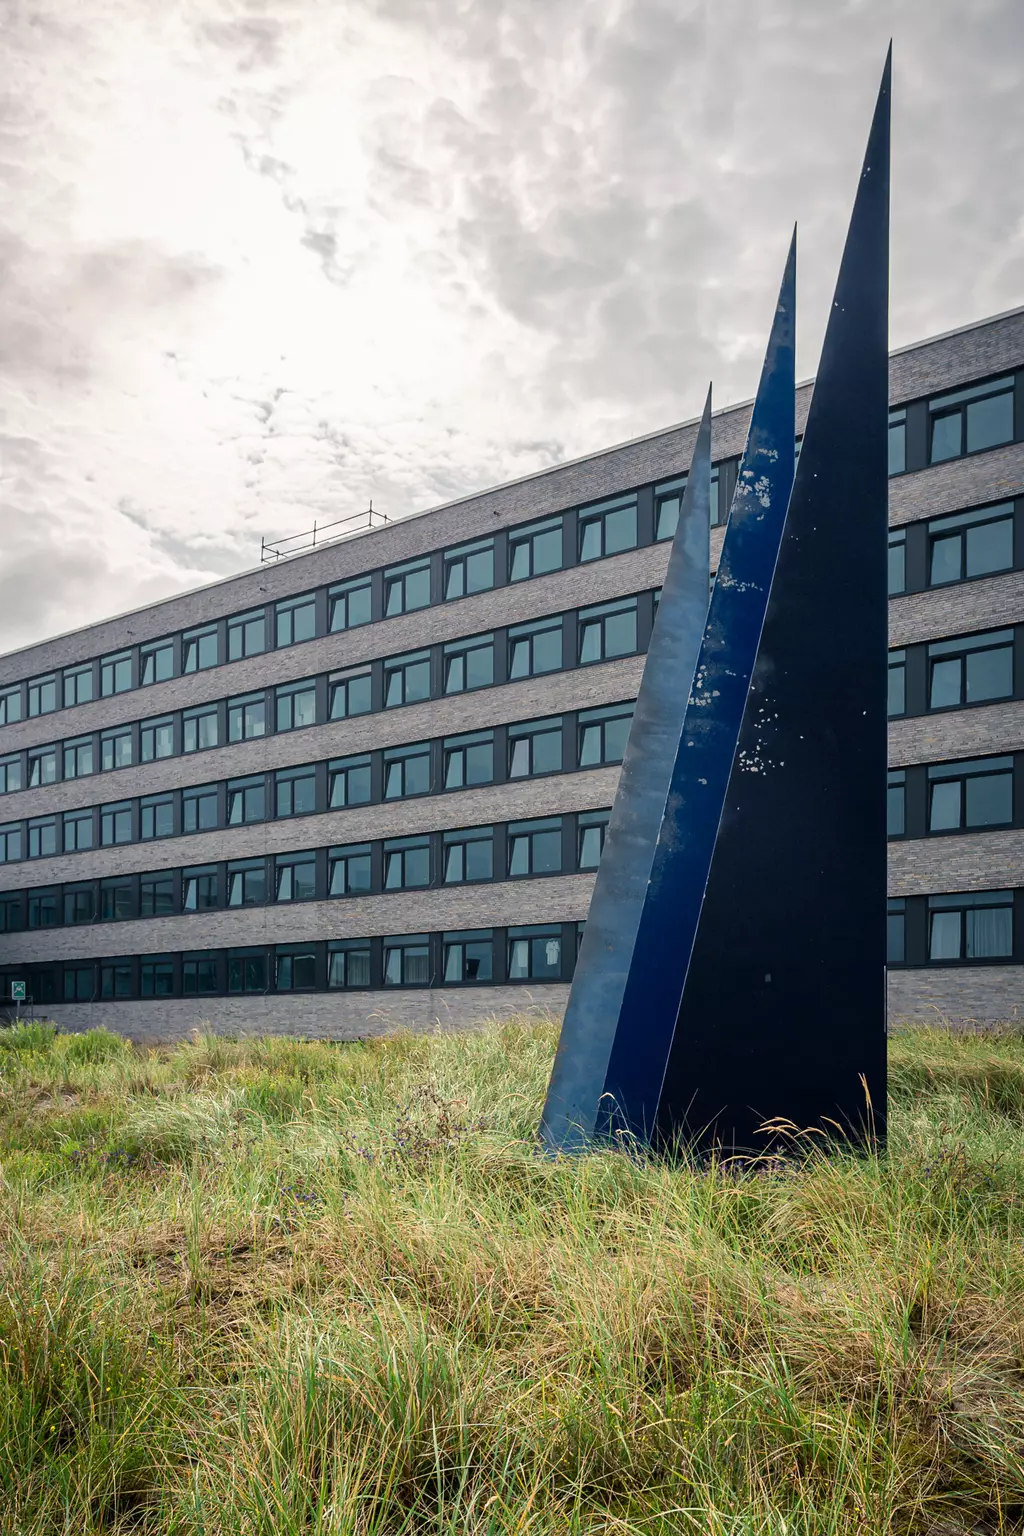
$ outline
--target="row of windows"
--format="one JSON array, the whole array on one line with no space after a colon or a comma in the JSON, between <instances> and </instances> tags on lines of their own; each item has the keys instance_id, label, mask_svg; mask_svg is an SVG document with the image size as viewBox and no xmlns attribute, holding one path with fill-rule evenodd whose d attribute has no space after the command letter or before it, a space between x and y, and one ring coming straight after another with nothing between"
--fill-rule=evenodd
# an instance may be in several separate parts
<instances>
[{"instance_id":1,"label":"row of windows","mask_svg":"<svg viewBox=\"0 0 1024 1536\"><path fill-rule=\"evenodd\" d=\"M599 810L279 854L133 875L125 874L57 886L0 893L0 932L192 914L216 910L414 890L593 871L600 861L610 810Z\"/></svg>"},{"instance_id":2,"label":"row of windows","mask_svg":"<svg viewBox=\"0 0 1024 1536\"><path fill-rule=\"evenodd\" d=\"M676 529L686 475L575 511L561 513L465 545L380 570L140 646L0 689L0 725L74 706L357 627L671 538ZM712 475L712 522L719 522L735 482L737 460L715 465Z\"/></svg>"},{"instance_id":3,"label":"row of windows","mask_svg":"<svg viewBox=\"0 0 1024 1536\"><path fill-rule=\"evenodd\" d=\"M1024 499L970 509L889 531L888 580L890 595L913 592L1024 568Z\"/></svg>"},{"instance_id":4,"label":"row of windows","mask_svg":"<svg viewBox=\"0 0 1024 1536\"><path fill-rule=\"evenodd\" d=\"M461 693L615 659L647 650L658 593L649 591L623 599L582 608L355 667L217 701L0 757L0 795L197 752Z\"/></svg>"},{"instance_id":5,"label":"row of windows","mask_svg":"<svg viewBox=\"0 0 1024 1536\"><path fill-rule=\"evenodd\" d=\"M683 476L515 527L510 530L314 590L135 647L128 648L0 689L0 725L121 693L387 618L672 538L687 477ZM1024 425L1024 411L1014 405L1014 376L1008 375L931 398L889 412L889 472L897 474L1012 442ZM712 467L711 523L724 522L735 485L738 462L734 457ZM939 559L954 557L951 546Z\"/></svg>"},{"instance_id":6,"label":"row of windows","mask_svg":"<svg viewBox=\"0 0 1024 1536\"><path fill-rule=\"evenodd\" d=\"M149 795L0 825L0 864L229 827L489 785L614 764L622 761L633 712L633 700L620 704L409 744L332 760Z\"/></svg>"},{"instance_id":7,"label":"row of windows","mask_svg":"<svg viewBox=\"0 0 1024 1536\"><path fill-rule=\"evenodd\" d=\"M1024 932L1024 890L1002 890L889 899L887 922L888 962L891 966L990 962L1024 960L1020 935Z\"/></svg>"},{"instance_id":8,"label":"row of windows","mask_svg":"<svg viewBox=\"0 0 1024 1536\"><path fill-rule=\"evenodd\" d=\"M924 399L891 411L889 415L889 474L893 475L920 469L1009 443L1020 437L1024 426L1024 411L1015 399L1024 386L1024 374L1009 374Z\"/></svg>"},{"instance_id":9,"label":"row of windows","mask_svg":"<svg viewBox=\"0 0 1024 1536\"><path fill-rule=\"evenodd\" d=\"M1024 824L1024 753L932 764L889 770L887 794L889 838L911 838Z\"/></svg>"},{"instance_id":10,"label":"row of windows","mask_svg":"<svg viewBox=\"0 0 1024 1536\"><path fill-rule=\"evenodd\" d=\"M10 999L12 982L26 981L29 1004L182 997L189 998L280 992L543 982L570 982L583 924L571 923L379 937L221 950L202 950L28 966L0 971L0 1005Z\"/></svg>"},{"instance_id":11,"label":"row of windows","mask_svg":"<svg viewBox=\"0 0 1024 1536\"><path fill-rule=\"evenodd\" d=\"M1018 697L1024 672L1024 652L1024 624L1017 627L919 644L888 652L888 716L915 715Z\"/></svg>"}]
</instances>

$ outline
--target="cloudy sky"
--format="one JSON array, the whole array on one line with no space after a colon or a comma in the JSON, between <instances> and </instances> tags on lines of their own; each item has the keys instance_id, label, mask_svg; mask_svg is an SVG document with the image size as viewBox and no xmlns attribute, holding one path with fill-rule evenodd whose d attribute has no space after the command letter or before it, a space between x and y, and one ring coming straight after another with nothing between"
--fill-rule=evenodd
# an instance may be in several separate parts
<instances>
[{"instance_id":1,"label":"cloudy sky","mask_svg":"<svg viewBox=\"0 0 1024 1536\"><path fill-rule=\"evenodd\" d=\"M712 377L719 405L752 394L790 226L800 221L800 374L812 374L886 44L895 37L892 339L895 346L1024 303L1024 4L1012 0L674 0L0 0L0 391L0 648L6 649L258 563L260 541L368 506L398 517L694 415Z\"/></svg>"}]
</instances>

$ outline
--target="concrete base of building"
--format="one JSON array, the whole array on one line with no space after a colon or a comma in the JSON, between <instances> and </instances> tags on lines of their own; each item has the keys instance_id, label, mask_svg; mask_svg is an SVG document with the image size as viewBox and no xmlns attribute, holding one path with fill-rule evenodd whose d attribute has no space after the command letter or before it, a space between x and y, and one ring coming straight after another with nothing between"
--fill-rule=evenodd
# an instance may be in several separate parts
<instances>
[{"instance_id":1,"label":"concrete base of building","mask_svg":"<svg viewBox=\"0 0 1024 1536\"><path fill-rule=\"evenodd\" d=\"M1019 965L994 965L944 969L932 968L891 970L887 978L887 1008L890 1025L910 1023L966 1027L976 1024L1002 1023L1024 1025L1024 968Z\"/></svg>"}]
</instances>

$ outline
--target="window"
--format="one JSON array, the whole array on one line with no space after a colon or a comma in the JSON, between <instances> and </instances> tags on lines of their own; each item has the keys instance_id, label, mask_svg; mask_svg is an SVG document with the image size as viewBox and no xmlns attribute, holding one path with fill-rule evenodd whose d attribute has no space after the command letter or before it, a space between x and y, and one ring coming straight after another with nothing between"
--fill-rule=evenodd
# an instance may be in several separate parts
<instances>
[{"instance_id":1,"label":"window","mask_svg":"<svg viewBox=\"0 0 1024 1536\"><path fill-rule=\"evenodd\" d=\"M384 707L388 708L428 700L430 696L430 658L428 650L387 659L384 663Z\"/></svg>"},{"instance_id":2,"label":"window","mask_svg":"<svg viewBox=\"0 0 1024 1536\"><path fill-rule=\"evenodd\" d=\"M443 935L443 950L444 980L446 984L478 983L491 981L493 977L493 935L491 930L449 932Z\"/></svg>"},{"instance_id":3,"label":"window","mask_svg":"<svg viewBox=\"0 0 1024 1536\"><path fill-rule=\"evenodd\" d=\"M22 907L20 893L15 892L0 893L0 933L10 933L22 931Z\"/></svg>"},{"instance_id":4,"label":"window","mask_svg":"<svg viewBox=\"0 0 1024 1536\"><path fill-rule=\"evenodd\" d=\"M509 658L508 680L538 675L561 669L563 664L562 615L557 616L510 628L508 632Z\"/></svg>"},{"instance_id":5,"label":"window","mask_svg":"<svg viewBox=\"0 0 1024 1536\"><path fill-rule=\"evenodd\" d=\"M174 877L170 874L144 877L140 880L140 917L161 917L174 914Z\"/></svg>"},{"instance_id":6,"label":"window","mask_svg":"<svg viewBox=\"0 0 1024 1536\"><path fill-rule=\"evenodd\" d=\"M96 918L96 899L94 887L89 885L76 887L72 886L65 887L63 892L64 920L65 925L91 924Z\"/></svg>"},{"instance_id":7,"label":"window","mask_svg":"<svg viewBox=\"0 0 1024 1536\"><path fill-rule=\"evenodd\" d=\"M56 890L41 889L28 891L28 925L30 929L45 928L58 925L58 895Z\"/></svg>"},{"instance_id":8,"label":"window","mask_svg":"<svg viewBox=\"0 0 1024 1536\"><path fill-rule=\"evenodd\" d=\"M1013 819L1013 757L1007 756L939 764L928 767L929 794L928 829L931 833L979 827L1011 824Z\"/></svg>"},{"instance_id":9,"label":"window","mask_svg":"<svg viewBox=\"0 0 1024 1536\"><path fill-rule=\"evenodd\" d=\"M1014 508L1011 502L933 519L928 523L929 585L933 586L1012 569L1014 562Z\"/></svg>"},{"instance_id":10,"label":"window","mask_svg":"<svg viewBox=\"0 0 1024 1536\"><path fill-rule=\"evenodd\" d=\"M130 650L100 658L100 690L103 698L129 691L132 686L132 658Z\"/></svg>"},{"instance_id":11,"label":"window","mask_svg":"<svg viewBox=\"0 0 1024 1536\"><path fill-rule=\"evenodd\" d=\"M579 514L579 560L584 562L636 548L638 535L636 494L615 498L581 510Z\"/></svg>"},{"instance_id":12,"label":"window","mask_svg":"<svg viewBox=\"0 0 1024 1536\"><path fill-rule=\"evenodd\" d=\"M174 726L173 717L167 716L142 722L140 728L140 761L144 763L174 756Z\"/></svg>"},{"instance_id":13,"label":"window","mask_svg":"<svg viewBox=\"0 0 1024 1536\"><path fill-rule=\"evenodd\" d=\"M1013 437L1013 377L1009 376L933 398L929 403L929 462L933 464L1012 441Z\"/></svg>"},{"instance_id":14,"label":"window","mask_svg":"<svg viewBox=\"0 0 1024 1536\"><path fill-rule=\"evenodd\" d=\"M383 942L384 960L384 986L428 986L430 981L429 940L427 935L410 935L398 937L386 937Z\"/></svg>"},{"instance_id":15,"label":"window","mask_svg":"<svg viewBox=\"0 0 1024 1536\"><path fill-rule=\"evenodd\" d=\"M906 532L902 530L897 532L890 532L888 536L888 595L896 595L906 591Z\"/></svg>"},{"instance_id":16,"label":"window","mask_svg":"<svg viewBox=\"0 0 1024 1536\"><path fill-rule=\"evenodd\" d=\"M132 818L130 802L121 802L100 807L101 845L106 846L129 843L132 839Z\"/></svg>"},{"instance_id":17,"label":"window","mask_svg":"<svg viewBox=\"0 0 1024 1536\"><path fill-rule=\"evenodd\" d=\"M312 592L301 596L277 603L275 611L275 641L278 649L314 639L316 630L315 596Z\"/></svg>"},{"instance_id":18,"label":"window","mask_svg":"<svg viewBox=\"0 0 1024 1536\"><path fill-rule=\"evenodd\" d=\"M346 942L334 942L328 945L328 988L369 988L371 976L370 949L368 940Z\"/></svg>"},{"instance_id":19,"label":"window","mask_svg":"<svg viewBox=\"0 0 1024 1536\"><path fill-rule=\"evenodd\" d=\"M371 621L371 586L369 578L360 579L330 587L328 594L330 631L334 633L367 624Z\"/></svg>"},{"instance_id":20,"label":"window","mask_svg":"<svg viewBox=\"0 0 1024 1536\"><path fill-rule=\"evenodd\" d=\"M228 720L228 741L234 742L262 737L266 729L266 706L264 694L252 694L229 700L227 708Z\"/></svg>"},{"instance_id":21,"label":"window","mask_svg":"<svg viewBox=\"0 0 1024 1536\"><path fill-rule=\"evenodd\" d=\"M276 731L281 732L308 727L316 724L316 693L314 680L310 679L301 682L276 688Z\"/></svg>"},{"instance_id":22,"label":"window","mask_svg":"<svg viewBox=\"0 0 1024 1536\"><path fill-rule=\"evenodd\" d=\"M509 531L509 580L514 582L561 569L563 565L563 518L559 515Z\"/></svg>"},{"instance_id":23,"label":"window","mask_svg":"<svg viewBox=\"0 0 1024 1536\"><path fill-rule=\"evenodd\" d=\"M182 792L182 829L185 834L215 829L218 824L218 790L216 785L193 786Z\"/></svg>"},{"instance_id":24,"label":"window","mask_svg":"<svg viewBox=\"0 0 1024 1536\"><path fill-rule=\"evenodd\" d=\"M168 640L140 647L140 686L148 686L171 679L173 675L174 665L174 643Z\"/></svg>"},{"instance_id":25,"label":"window","mask_svg":"<svg viewBox=\"0 0 1024 1536\"><path fill-rule=\"evenodd\" d=\"M136 916L136 907L133 883L129 876L120 875L105 879L100 882L100 897L99 918L104 922L127 920Z\"/></svg>"},{"instance_id":26,"label":"window","mask_svg":"<svg viewBox=\"0 0 1024 1536\"><path fill-rule=\"evenodd\" d=\"M143 797L140 801L140 840L148 840L172 836L174 832L174 817L173 796L170 793Z\"/></svg>"},{"instance_id":27,"label":"window","mask_svg":"<svg viewBox=\"0 0 1024 1536\"><path fill-rule=\"evenodd\" d=\"M490 881L493 877L493 827L487 826L457 831L446 831L443 835L443 879L445 884Z\"/></svg>"},{"instance_id":28,"label":"window","mask_svg":"<svg viewBox=\"0 0 1024 1536\"><path fill-rule=\"evenodd\" d=\"M404 747L388 748L384 754L384 799L402 798L430 793L430 750L429 741Z\"/></svg>"},{"instance_id":29,"label":"window","mask_svg":"<svg viewBox=\"0 0 1024 1536\"><path fill-rule=\"evenodd\" d=\"M508 871L510 878L556 873L562 869L562 821L560 816L510 824L508 830Z\"/></svg>"},{"instance_id":30,"label":"window","mask_svg":"<svg viewBox=\"0 0 1024 1536\"><path fill-rule=\"evenodd\" d=\"M887 835L891 837L904 835L906 828L906 770L889 770L887 777Z\"/></svg>"},{"instance_id":31,"label":"window","mask_svg":"<svg viewBox=\"0 0 1024 1536\"><path fill-rule=\"evenodd\" d=\"M23 787L22 768L20 755L16 754L0 759L0 794L5 794L17 792Z\"/></svg>"},{"instance_id":32,"label":"window","mask_svg":"<svg viewBox=\"0 0 1024 1536\"><path fill-rule=\"evenodd\" d=\"M579 614L579 658L581 665L634 653L637 648L637 598L605 604L581 610Z\"/></svg>"},{"instance_id":33,"label":"window","mask_svg":"<svg viewBox=\"0 0 1024 1536\"><path fill-rule=\"evenodd\" d=\"M278 991L285 991L312 989L316 984L316 971L315 950L312 944L301 946L278 946L276 953L275 985Z\"/></svg>"},{"instance_id":34,"label":"window","mask_svg":"<svg viewBox=\"0 0 1024 1536\"><path fill-rule=\"evenodd\" d=\"M365 894L371 890L371 850L368 844L331 848L328 853L328 892L331 897L338 897Z\"/></svg>"},{"instance_id":35,"label":"window","mask_svg":"<svg viewBox=\"0 0 1024 1536\"><path fill-rule=\"evenodd\" d=\"M335 720L368 713L372 708L371 675L369 668L336 673L329 677L329 719Z\"/></svg>"},{"instance_id":36,"label":"window","mask_svg":"<svg viewBox=\"0 0 1024 1536\"><path fill-rule=\"evenodd\" d=\"M140 996L145 997L163 997L172 996L174 992L174 963L169 958L152 956L143 956L140 965Z\"/></svg>"},{"instance_id":37,"label":"window","mask_svg":"<svg viewBox=\"0 0 1024 1536\"><path fill-rule=\"evenodd\" d=\"M0 689L0 726L17 722L22 718L22 704L20 687L16 685L12 687Z\"/></svg>"},{"instance_id":38,"label":"window","mask_svg":"<svg viewBox=\"0 0 1024 1536\"><path fill-rule=\"evenodd\" d=\"M63 1001L92 1001L94 993L94 969L92 964L65 964L63 971Z\"/></svg>"},{"instance_id":39,"label":"window","mask_svg":"<svg viewBox=\"0 0 1024 1536\"><path fill-rule=\"evenodd\" d=\"M528 926L508 928L508 980L558 980L561 972L561 930L557 927Z\"/></svg>"},{"instance_id":40,"label":"window","mask_svg":"<svg viewBox=\"0 0 1024 1536\"><path fill-rule=\"evenodd\" d=\"M906 900L899 898L890 898L887 903L887 961L890 965L904 963L905 959Z\"/></svg>"},{"instance_id":41,"label":"window","mask_svg":"<svg viewBox=\"0 0 1024 1536\"><path fill-rule=\"evenodd\" d=\"M30 819L28 825L28 855L30 859L56 855L57 849L57 833L55 816Z\"/></svg>"},{"instance_id":42,"label":"window","mask_svg":"<svg viewBox=\"0 0 1024 1536\"><path fill-rule=\"evenodd\" d=\"M183 632L182 638L183 652L182 672L187 674L217 666L219 659L218 632L215 624Z\"/></svg>"},{"instance_id":43,"label":"window","mask_svg":"<svg viewBox=\"0 0 1024 1536\"><path fill-rule=\"evenodd\" d=\"M430 839L426 836L385 840L384 845L384 890L390 890L427 887L430 882Z\"/></svg>"},{"instance_id":44,"label":"window","mask_svg":"<svg viewBox=\"0 0 1024 1536\"><path fill-rule=\"evenodd\" d=\"M622 762L634 711L634 704L627 704L580 712L578 719L579 745L579 766L582 768Z\"/></svg>"},{"instance_id":45,"label":"window","mask_svg":"<svg viewBox=\"0 0 1024 1536\"><path fill-rule=\"evenodd\" d=\"M929 959L934 962L1011 957L1013 948L1013 893L1009 891L932 895L928 898L929 918Z\"/></svg>"},{"instance_id":46,"label":"window","mask_svg":"<svg viewBox=\"0 0 1024 1536\"><path fill-rule=\"evenodd\" d=\"M261 775L247 778L227 781L227 825L237 825L265 820L265 780Z\"/></svg>"},{"instance_id":47,"label":"window","mask_svg":"<svg viewBox=\"0 0 1024 1536\"><path fill-rule=\"evenodd\" d=\"M531 777L562 770L562 717L553 717L545 720L515 724L508 728L509 778Z\"/></svg>"},{"instance_id":48,"label":"window","mask_svg":"<svg viewBox=\"0 0 1024 1536\"><path fill-rule=\"evenodd\" d=\"M308 852L276 856L276 869L275 899L280 902L311 900L315 897L315 852Z\"/></svg>"},{"instance_id":49,"label":"window","mask_svg":"<svg viewBox=\"0 0 1024 1536\"><path fill-rule=\"evenodd\" d=\"M29 680L27 689L28 697L28 716L34 717L55 711L57 707L57 680L54 674Z\"/></svg>"},{"instance_id":50,"label":"window","mask_svg":"<svg viewBox=\"0 0 1024 1536\"><path fill-rule=\"evenodd\" d=\"M215 952L187 952L182 959L182 991L184 996L205 995L216 993L219 989L217 958Z\"/></svg>"},{"instance_id":51,"label":"window","mask_svg":"<svg viewBox=\"0 0 1024 1536\"><path fill-rule=\"evenodd\" d=\"M263 992L267 991L266 970L266 955L261 950L229 951L228 962L228 993L242 993Z\"/></svg>"},{"instance_id":52,"label":"window","mask_svg":"<svg viewBox=\"0 0 1024 1536\"><path fill-rule=\"evenodd\" d=\"M299 768L280 770L275 774L275 816L282 818L313 813L316 808L316 788L315 773L312 765Z\"/></svg>"},{"instance_id":53,"label":"window","mask_svg":"<svg viewBox=\"0 0 1024 1536\"><path fill-rule=\"evenodd\" d=\"M494 682L494 638L491 633L456 642L445 644L443 654L444 676L444 693L451 694L468 691L489 685Z\"/></svg>"},{"instance_id":54,"label":"window","mask_svg":"<svg viewBox=\"0 0 1024 1536\"><path fill-rule=\"evenodd\" d=\"M489 539L468 544L444 553L444 597L446 601L455 599L494 588L494 541Z\"/></svg>"},{"instance_id":55,"label":"window","mask_svg":"<svg viewBox=\"0 0 1024 1536\"><path fill-rule=\"evenodd\" d=\"M100 737L101 767L104 772L131 766L133 758L131 727L105 731Z\"/></svg>"},{"instance_id":56,"label":"window","mask_svg":"<svg viewBox=\"0 0 1024 1536\"><path fill-rule=\"evenodd\" d=\"M227 867L228 891L228 907L235 907L261 905L266 902L266 871L263 859L230 862Z\"/></svg>"},{"instance_id":57,"label":"window","mask_svg":"<svg viewBox=\"0 0 1024 1536\"><path fill-rule=\"evenodd\" d=\"M93 668L91 663L80 667L65 670L63 677L63 707L68 708L92 701L94 697L94 683Z\"/></svg>"},{"instance_id":58,"label":"window","mask_svg":"<svg viewBox=\"0 0 1024 1536\"><path fill-rule=\"evenodd\" d=\"M38 787L54 783L56 779L57 754L55 746L48 746L28 751L28 778L30 787Z\"/></svg>"},{"instance_id":59,"label":"window","mask_svg":"<svg viewBox=\"0 0 1024 1536\"><path fill-rule=\"evenodd\" d=\"M371 794L371 761L369 755L365 755L332 761L328 764L329 809L342 808L351 805L369 803Z\"/></svg>"},{"instance_id":60,"label":"window","mask_svg":"<svg viewBox=\"0 0 1024 1536\"><path fill-rule=\"evenodd\" d=\"M494 741L493 732L487 731L446 738L443 743L444 789L458 789L493 782L494 770Z\"/></svg>"},{"instance_id":61,"label":"window","mask_svg":"<svg viewBox=\"0 0 1024 1536\"><path fill-rule=\"evenodd\" d=\"M655 486L654 490L655 510L655 541L660 542L672 539L675 535L688 476L684 475ZM711 476L710 499L711 525L718 524L718 496L719 466L712 466Z\"/></svg>"},{"instance_id":62,"label":"window","mask_svg":"<svg viewBox=\"0 0 1024 1536\"><path fill-rule=\"evenodd\" d=\"M266 616L264 610L256 609L228 620L227 631L228 662L262 653L266 648Z\"/></svg>"},{"instance_id":63,"label":"window","mask_svg":"<svg viewBox=\"0 0 1024 1536\"><path fill-rule=\"evenodd\" d=\"M905 714L906 704L906 689L905 685L906 669L906 650L898 650L888 652L888 690L887 711L890 718Z\"/></svg>"},{"instance_id":64,"label":"window","mask_svg":"<svg viewBox=\"0 0 1024 1536\"><path fill-rule=\"evenodd\" d=\"M578 817L578 866L581 871L597 868L602 854L610 815L610 810L580 813Z\"/></svg>"},{"instance_id":65,"label":"window","mask_svg":"<svg viewBox=\"0 0 1024 1536\"><path fill-rule=\"evenodd\" d=\"M63 851L67 853L90 849L94 845L92 810L82 810L63 814Z\"/></svg>"},{"instance_id":66,"label":"window","mask_svg":"<svg viewBox=\"0 0 1024 1536\"><path fill-rule=\"evenodd\" d=\"M389 568L384 571L384 617L390 617L426 607L430 602L430 562L428 558Z\"/></svg>"},{"instance_id":67,"label":"window","mask_svg":"<svg viewBox=\"0 0 1024 1536\"><path fill-rule=\"evenodd\" d=\"M22 856L22 831L20 823L12 823L0 826L0 863L14 862L20 860Z\"/></svg>"},{"instance_id":68,"label":"window","mask_svg":"<svg viewBox=\"0 0 1024 1536\"><path fill-rule=\"evenodd\" d=\"M64 743L63 751L63 776L64 780L91 775L94 771L94 759L93 742L91 736Z\"/></svg>"},{"instance_id":69,"label":"window","mask_svg":"<svg viewBox=\"0 0 1024 1536\"><path fill-rule=\"evenodd\" d=\"M217 705L213 704L196 707L183 711L183 753L189 753L217 747L219 737Z\"/></svg>"},{"instance_id":70,"label":"window","mask_svg":"<svg viewBox=\"0 0 1024 1536\"><path fill-rule=\"evenodd\" d=\"M189 913L218 909L220 904L218 867L213 865L188 868L182 871L182 912Z\"/></svg>"},{"instance_id":71,"label":"window","mask_svg":"<svg viewBox=\"0 0 1024 1536\"><path fill-rule=\"evenodd\" d=\"M1012 696L1013 689L1013 630L1005 630L975 636L931 643L928 647L929 667L929 710Z\"/></svg>"},{"instance_id":72,"label":"window","mask_svg":"<svg viewBox=\"0 0 1024 1536\"><path fill-rule=\"evenodd\" d=\"M889 411L888 424L888 472L890 476L902 473L906 468L906 410L901 408Z\"/></svg>"},{"instance_id":73,"label":"window","mask_svg":"<svg viewBox=\"0 0 1024 1536\"><path fill-rule=\"evenodd\" d=\"M106 999L131 998L133 987L132 964L129 959L118 961L102 961L100 967L100 996Z\"/></svg>"}]
</instances>

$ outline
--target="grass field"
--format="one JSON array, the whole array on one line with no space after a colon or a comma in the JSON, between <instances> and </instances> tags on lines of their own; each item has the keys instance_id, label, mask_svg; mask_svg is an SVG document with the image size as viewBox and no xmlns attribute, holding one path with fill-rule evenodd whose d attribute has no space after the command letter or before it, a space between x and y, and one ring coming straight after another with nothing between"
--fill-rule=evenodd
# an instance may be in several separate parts
<instances>
[{"instance_id":1,"label":"grass field","mask_svg":"<svg viewBox=\"0 0 1024 1536\"><path fill-rule=\"evenodd\" d=\"M672 1168L611 1151L560 1163L539 1158L531 1143L556 1037L552 1026L523 1021L464 1036L397 1037L348 1046L203 1038L167 1051L139 1052L105 1032L63 1037L38 1024L0 1032L0 1531L16 1533L154 1532L381 1536L385 1533L719 1533L723 1536L1008 1532L1024 1529L1024 1043L1019 1035L900 1034L891 1043L891 1142L884 1158L803 1154L789 1163L750 1170Z\"/></svg>"}]
</instances>

